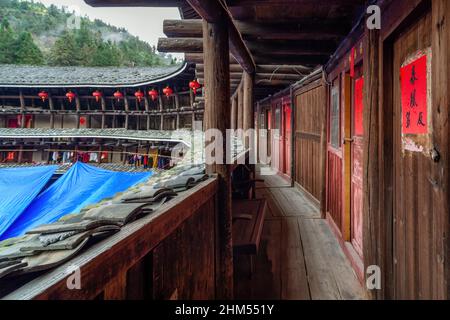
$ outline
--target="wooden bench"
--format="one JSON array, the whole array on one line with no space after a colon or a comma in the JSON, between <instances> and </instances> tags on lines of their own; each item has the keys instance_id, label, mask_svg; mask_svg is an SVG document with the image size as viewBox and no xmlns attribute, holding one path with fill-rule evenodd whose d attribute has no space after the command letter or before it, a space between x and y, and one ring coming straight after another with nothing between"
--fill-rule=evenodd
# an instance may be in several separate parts
<instances>
[{"instance_id":1,"label":"wooden bench","mask_svg":"<svg viewBox=\"0 0 450 320\"><path fill-rule=\"evenodd\" d=\"M235 255L239 254L256 255L258 252L265 216L266 208L266 199L259 199L255 200L233 200L233 251Z\"/></svg>"}]
</instances>

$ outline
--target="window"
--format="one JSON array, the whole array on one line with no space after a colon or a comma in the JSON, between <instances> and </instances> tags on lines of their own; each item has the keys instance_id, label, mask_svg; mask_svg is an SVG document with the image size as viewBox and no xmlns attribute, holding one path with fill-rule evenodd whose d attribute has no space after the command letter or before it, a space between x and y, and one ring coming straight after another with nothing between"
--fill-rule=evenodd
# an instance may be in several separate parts
<instances>
[{"instance_id":1,"label":"window","mask_svg":"<svg viewBox=\"0 0 450 320\"><path fill-rule=\"evenodd\" d=\"M330 125L330 141L331 145L335 148L340 148L340 117L339 88L340 87L336 86L332 88L331 99Z\"/></svg>"},{"instance_id":2,"label":"window","mask_svg":"<svg viewBox=\"0 0 450 320\"><path fill-rule=\"evenodd\" d=\"M277 106L275 112L275 120L274 129L278 129L279 131L281 124L281 111L279 106Z\"/></svg>"}]
</instances>

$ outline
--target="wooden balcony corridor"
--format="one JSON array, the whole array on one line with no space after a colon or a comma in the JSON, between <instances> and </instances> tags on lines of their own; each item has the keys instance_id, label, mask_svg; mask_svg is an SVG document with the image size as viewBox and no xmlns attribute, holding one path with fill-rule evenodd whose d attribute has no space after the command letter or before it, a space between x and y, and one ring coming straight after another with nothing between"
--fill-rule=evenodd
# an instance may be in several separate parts
<instances>
[{"instance_id":1,"label":"wooden balcony corridor","mask_svg":"<svg viewBox=\"0 0 450 320\"><path fill-rule=\"evenodd\" d=\"M366 299L365 293L343 252L326 221L321 219L318 208L299 190L291 187L284 179L276 175L260 177L266 181L257 185L257 198L267 198L268 205L265 222L258 255L254 260L253 274L249 277L249 265L247 257L243 256L237 257L235 263L235 299L244 299L330 300L351 299Z\"/></svg>"}]
</instances>

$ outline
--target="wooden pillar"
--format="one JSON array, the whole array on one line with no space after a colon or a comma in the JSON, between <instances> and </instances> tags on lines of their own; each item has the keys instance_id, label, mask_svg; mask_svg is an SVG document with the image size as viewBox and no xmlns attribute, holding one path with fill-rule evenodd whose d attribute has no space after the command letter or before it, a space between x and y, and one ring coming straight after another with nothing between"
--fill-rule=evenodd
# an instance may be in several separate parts
<instances>
[{"instance_id":1,"label":"wooden pillar","mask_svg":"<svg viewBox=\"0 0 450 320\"><path fill-rule=\"evenodd\" d=\"M323 99L322 104L322 113L323 117L320 126L321 130L320 145L320 184L321 182L320 191L320 208L321 216L324 220L326 217L326 203L327 199L326 192L327 181L326 179L327 157L327 151L328 153L327 145L328 141L327 140L328 112L329 92L330 88L325 78L324 78L322 82L322 93ZM323 73L323 78L325 75Z\"/></svg>"},{"instance_id":2,"label":"wooden pillar","mask_svg":"<svg viewBox=\"0 0 450 320\"><path fill-rule=\"evenodd\" d=\"M434 147L440 154L440 161L435 161L432 180L436 182L433 191L436 202L443 205L436 205L433 215L433 227L432 238L435 245L433 256L440 258L435 268L430 271L434 274L432 287L434 294L433 299L449 299L450 289L450 275L448 271L450 263L448 228L450 221L449 213L450 209L449 162L450 150L449 146L450 128L448 123L450 108L450 82L449 78L450 66L450 2L447 0L432 0L432 50L433 54L432 61L432 104L435 111L433 113L433 138Z\"/></svg>"},{"instance_id":3,"label":"wooden pillar","mask_svg":"<svg viewBox=\"0 0 450 320\"><path fill-rule=\"evenodd\" d=\"M123 156L123 163L124 165L127 164L128 157L127 152L127 147L123 147L122 158Z\"/></svg>"},{"instance_id":4,"label":"wooden pillar","mask_svg":"<svg viewBox=\"0 0 450 320\"><path fill-rule=\"evenodd\" d=\"M25 104L25 100L22 91L20 91L19 98L20 102L21 116L21 120L20 124L19 124L21 128L25 128L26 122L25 115L26 117L25 111L26 107Z\"/></svg>"},{"instance_id":5,"label":"wooden pillar","mask_svg":"<svg viewBox=\"0 0 450 320\"><path fill-rule=\"evenodd\" d=\"M146 116L146 130L150 130L150 117L149 113L150 111L149 102L147 97L144 97L144 101Z\"/></svg>"},{"instance_id":6,"label":"wooden pillar","mask_svg":"<svg viewBox=\"0 0 450 320\"><path fill-rule=\"evenodd\" d=\"M296 119L297 115L296 100L295 92L292 85L290 89L291 119L291 130L290 153L289 157L291 162L290 163L291 183L291 187L295 187L295 183L297 178L296 170L296 134L297 128ZM257 116L258 122L260 118L259 111L259 107ZM259 124L256 128L260 128ZM324 169L325 172L325 168Z\"/></svg>"},{"instance_id":7,"label":"wooden pillar","mask_svg":"<svg viewBox=\"0 0 450 320\"><path fill-rule=\"evenodd\" d=\"M243 105L244 101L243 92L242 88L243 90L242 82L241 84L238 88L237 99L237 129L243 129Z\"/></svg>"},{"instance_id":8,"label":"wooden pillar","mask_svg":"<svg viewBox=\"0 0 450 320\"><path fill-rule=\"evenodd\" d=\"M384 255L384 236L380 237L379 231L383 229L383 223L380 218L379 201L380 186L379 181L379 176L380 166L378 154L379 154L379 134L380 126L379 109L380 105L379 100L379 90L380 82L379 78L380 58L380 33L378 29L370 30L366 28L365 33L364 74L365 79L364 92L364 109L363 113L365 133L364 141L363 186L363 238L364 266L365 268L371 265L379 266L383 272L382 288L385 288L384 277L386 270L381 260ZM371 291L372 297L374 298L380 293Z\"/></svg>"},{"instance_id":9,"label":"wooden pillar","mask_svg":"<svg viewBox=\"0 0 450 320\"><path fill-rule=\"evenodd\" d=\"M226 131L230 126L230 103L229 58L229 46L228 27L225 18L222 16L213 23L203 22L204 55L205 73L205 129L214 128L221 131L223 135L223 164L213 164L207 166L207 173L217 173L219 177L218 212L218 226L217 230L218 248L216 260L216 299L233 299L233 255L232 240L231 179L230 165L226 165Z\"/></svg>"},{"instance_id":10,"label":"wooden pillar","mask_svg":"<svg viewBox=\"0 0 450 320\"><path fill-rule=\"evenodd\" d=\"M125 117L125 121L124 128L127 129L129 128L129 103L125 92L124 97L124 105L126 114Z\"/></svg>"},{"instance_id":11,"label":"wooden pillar","mask_svg":"<svg viewBox=\"0 0 450 320\"><path fill-rule=\"evenodd\" d=\"M25 144L21 143L19 145L18 159L18 163L22 163L23 161L23 153L24 145Z\"/></svg>"},{"instance_id":12,"label":"wooden pillar","mask_svg":"<svg viewBox=\"0 0 450 320\"><path fill-rule=\"evenodd\" d=\"M105 127L105 122L106 118L105 120L106 105L104 97L101 97L101 108L102 112L101 123L101 129L104 129Z\"/></svg>"},{"instance_id":13,"label":"wooden pillar","mask_svg":"<svg viewBox=\"0 0 450 320\"><path fill-rule=\"evenodd\" d=\"M78 94L75 98L76 112L76 128L79 129L80 127L80 116L81 106L79 97Z\"/></svg>"},{"instance_id":14,"label":"wooden pillar","mask_svg":"<svg viewBox=\"0 0 450 320\"><path fill-rule=\"evenodd\" d=\"M113 99L111 104L113 112L112 123L112 128L116 128L117 124L116 125L117 120L116 113L115 100Z\"/></svg>"},{"instance_id":15,"label":"wooden pillar","mask_svg":"<svg viewBox=\"0 0 450 320\"><path fill-rule=\"evenodd\" d=\"M194 106L195 98L194 94L191 89L190 92L190 105L192 109L192 118L191 129L194 130L195 130L195 113Z\"/></svg>"},{"instance_id":16,"label":"wooden pillar","mask_svg":"<svg viewBox=\"0 0 450 320\"><path fill-rule=\"evenodd\" d=\"M50 117L50 128L53 129L54 129L55 120L54 107L54 103L53 98L52 98L49 93L48 102L49 100Z\"/></svg>"},{"instance_id":17,"label":"wooden pillar","mask_svg":"<svg viewBox=\"0 0 450 320\"><path fill-rule=\"evenodd\" d=\"M176 116L176 124L175 129L180 129L180 108L179 95L177 94L175 94L175 98Z\"/></svg>"},{"instance_id":18,"label":"wooden pillar","mask_svg":"<svg viewBox=\"0 0 450 320\"><path fill-rule=\"evenodd\" d=\"M160 119L160 127L159 125L160 130L163 130L164 129L164 125L163 108L163 101L161 96L160 94L158 99L159 103Z\"/></svg>"},{"instance_id":19,"label":"wooden pillar","mask_svg":"<svg viewBox=\"0 0 450 320\"><path fill-rule=\"evenodd\" d=\"M243 129L246 130L254 128L254 120L253 91L254 77L246 72L244 72L243 75Z\"/></svg>"},{"instance_id":20,"label":"wooden pillar","mask_svg":"<svg viewBox=\"0 0 450 320\"><path fill-rule=\"evenodd\" d=\"M235 94L231 99L231 123L230 128L232 129L236 129L237 127L237 97Z\"/></svg>"}]
</instances>

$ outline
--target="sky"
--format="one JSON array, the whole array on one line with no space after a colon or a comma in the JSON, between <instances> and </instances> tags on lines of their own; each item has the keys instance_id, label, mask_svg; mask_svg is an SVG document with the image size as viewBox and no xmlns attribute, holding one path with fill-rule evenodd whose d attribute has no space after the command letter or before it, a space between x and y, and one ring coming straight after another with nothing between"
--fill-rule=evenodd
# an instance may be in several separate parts
<instances>
[{"instance_id":1,"label":"sky","mask_svg":"<svg viewBox=\"0 0 450 320\"><path fill-rule=\"evenodd\" d=\"M40 2L48 6L53 4L59 7L64 6L68 7L70 11L74 11L83 16L87 15L90 19L99 19L114 26L126 28L130 33L151 44L156 46L159 37L164 37L163 30L163 20L168 19L180 19L180 15L177 8L128 8L124 7L120 8L95 8L88 5L82 0L35 0L35 2ZM183 57L183 54L172 54L178 58Z\"/></svg>"}]
</instances>

